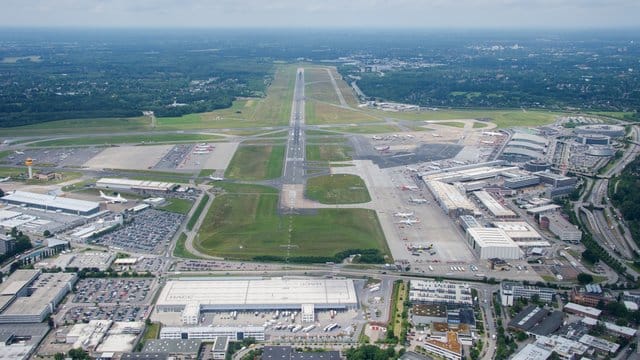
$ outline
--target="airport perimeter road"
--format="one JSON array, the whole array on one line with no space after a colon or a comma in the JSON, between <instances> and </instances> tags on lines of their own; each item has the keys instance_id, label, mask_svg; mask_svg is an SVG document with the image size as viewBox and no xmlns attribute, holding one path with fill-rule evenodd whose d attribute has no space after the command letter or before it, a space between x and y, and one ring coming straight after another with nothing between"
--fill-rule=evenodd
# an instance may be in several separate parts
<instances>
[{"instance_id":1,"label":"airport perimeter road","mask_svg":"<svg viewBox=\"0 0 640 360\"><path fill-rule=\"evenodd\" d=\"M346 107L348 108L349 106L345 100L345 99L337 84L336 80L332 73L331 69L326 69L337 96L342 107Z\"/></svg>"},{"instance_id":2,"label":"airport perimeter road","mask_svg":"<svg viewBox=\"0 0 640 360\"><path fill-rule=\"evenodd\" d=\"M304 128L305 120L305 99L304 68L298 68L296 77L291 114L289 133L286 147L284 167L283 171L282 184L304 184L304 176L305 146L306 148Z\"/></svg>"}]
</instances>

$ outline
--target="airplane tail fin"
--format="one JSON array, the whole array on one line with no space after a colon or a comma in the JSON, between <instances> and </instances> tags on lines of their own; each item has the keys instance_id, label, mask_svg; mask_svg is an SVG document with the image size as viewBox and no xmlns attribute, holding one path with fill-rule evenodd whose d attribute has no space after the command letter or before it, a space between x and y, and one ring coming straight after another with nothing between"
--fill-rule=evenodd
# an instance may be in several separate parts
<instances>
[{"instance_id":1,"label":"airplane tail fin","mask_svg":"<svg viewBox=\"0 0 640 360\"><path fill-rule=\"evenodd\" d=\"M104 191L99 191L100 195L100 196L105 197L106 195L102 192Z\"/></svg>"}]
</instances>

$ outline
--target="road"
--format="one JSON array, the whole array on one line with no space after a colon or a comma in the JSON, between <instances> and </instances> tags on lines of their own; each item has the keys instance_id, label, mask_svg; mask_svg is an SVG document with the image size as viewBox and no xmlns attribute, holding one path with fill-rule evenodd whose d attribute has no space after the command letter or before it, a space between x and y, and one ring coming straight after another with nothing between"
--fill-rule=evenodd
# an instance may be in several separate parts
<instances>
[{"instance_id":1,"label":"road","mask_svg":"<svg viewBox=\"0 0 640 360\"><path fill-rule=\"evenodd\" d=\"M304 130L305 120L305 101L304 68L298 68L297 71L290 121L289 134L286 146L285 158L282 181L282 184L304 184L305 178L304 162L305 160L305 134Z\"/></svg>"},{"instance_id":2,"label":"road","mask_svg":"<svg viewBox=\"0 0 640 360\"><path fill-rule=\"evenodd\" d=\"M621 173L624 168L640 153L640 147L636 144L638 141L638 131L637 126L632 126L631 131L632 140L622 157L611 166L611 168L598 178L594 180L592 191L582 199L574 203L574 210L576 215L585 214L587 221L587 225L595 239L616 259L621 262L626 269L627 273L636 278L640 275L636 270L626 265L626 260L634 258L635 254L640 253L638 246L629 235L630 233L623 222L619 222L612 217L608 208L613 207L609 200L608 193L609 179ZM617 228L620 223L626 235L622 235ZM589 205L606 210L591 209ZM608 213L609 221L606 217Z\"/></svg>"}]
</instances>

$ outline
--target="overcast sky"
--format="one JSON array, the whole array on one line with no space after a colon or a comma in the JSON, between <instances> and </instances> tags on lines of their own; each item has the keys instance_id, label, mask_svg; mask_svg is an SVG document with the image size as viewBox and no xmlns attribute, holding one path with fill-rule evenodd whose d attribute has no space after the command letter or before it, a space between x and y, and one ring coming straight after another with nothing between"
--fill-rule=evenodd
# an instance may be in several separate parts
<instances>
[{"instance_id":1,"label":"overcast sky","mask_svg":"<svg viewBox=\"0 0 640 360\"><path fill-rule=\"evenodd\" d=\"M593 28L639 27L640 22L640 0L0 0L0 26L47 26L132 27L311 27L364 27L389 28L402 27L447 28Z\"/></svg>"}]
</instances>

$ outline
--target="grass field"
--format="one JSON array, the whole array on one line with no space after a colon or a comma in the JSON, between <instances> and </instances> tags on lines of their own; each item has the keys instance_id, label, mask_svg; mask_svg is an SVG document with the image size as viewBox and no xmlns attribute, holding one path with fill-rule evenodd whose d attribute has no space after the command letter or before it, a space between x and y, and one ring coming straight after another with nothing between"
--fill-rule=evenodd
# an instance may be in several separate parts
<instances>
[{"instance_id":1,"label":"grass field","mask_svg":"<svg viewBox=\"0 0 640 360\"><path fill-rule=\"evenodd\" d=\"M274 146L266 145L264 146L240 146L233 157L225 174L225 178L244 180L259 180L272 179L281 176L283 164L285 147L281 145Z\"/></svg>"},{"instance_id":2,"label":"grass field","mask_svg":"<svg viewBox=\"0 0 640 360\"><path fill-rule=\"evenodd\" d=\"M204 208L209 200L209 195L207 194L206 193L198 204L196 209L193 213L191 217L188 221L186 225L187 230L191 231L195 225L197 221L201 215Z\"/></svg>"},{"instance_id":3,"label":"grass field","mask_svg":"<svg viewBox=\"0 0 640 360\"><path fill-rule=\"evenodd\" d=\"M94 145L112 144L135 143L158 143L198 141L213 141L222 139L222 136L195 134L173 134L168 134L129 135L117 136L89 137L68 138L40 141L27 145L36 147L55 146L71 146Z\"/></svg>"},{"instance_id":4,"label":"grass field","mask_svg":"<svg viewBox=\"0 0 640 360\"><path fill-rule=\"evenodd\" d=\"M306 150L306 159L309 161L343 161L352 160L350 153L354 151L351 147L343 145L307 145Z\"/></svg>"},{"instance_id":5,"label":"grass field","mask_svg":"<svg viewBox=\"0 0 640 360\"><path fill-rule=\"evenodd\" d=\"M484 128L488 127L488 124L481 122L474 122L473 124L473 128L476 129L480 128Z\"/></svg>"},{"instance_id":6,"label":"grass field","mask_svg":"<svg viewBox=\"0 0 640 360\"><path fill-rule=\"evenodd\" d=\"M174 249L173 256L181 258L195 259L199 259L200 258L186 250L186 244L187 236L185 233L181 233L177 241Z\"/></svg>"},{"instance_id":7,"label":"grass field","mask_svg":"<svg viewBox=\"0 0 640 360\"><path fill-rule=\"evenodd\" d=\"M286 256L286 247L290 244L290 256L312 255L317 256L332 256L341 251L353 248L379 248L383 254L389 254L384 237L375 212L361 209L320 209L316 215L309 216L299 215L279 215L277 208L279 197L277 190L264 186L233 184L221 184L227 193L216 198L200 230L199 241L195 245L201 252L224 257L248 260L258 256Z\"/></svg>"},{"instance_id":8,"label":"grass field","mask_svg":"<svg viewBox=\"0 0 640 360\"><path fill-rule=\"evenodd\" d=\"M149 117L136 117L134 118L110 118L88 119L81 119L63 120L41 123L19 127L7 128L2 129L3 135L39 135L63 134L106 133L111 133L115 130L120 132L133 131L147 131L151 130L151 121Z\"/></svg>"},{"instance_id":9,"label":"grass field","mask_svg":"<svg viewBox=\"0 0 640 360\"><path fill-rule=\"evenodd\" d=\"M393 125L361 125L357 126L351 126L335 127L327 128L334 131L338 131L347 133L364 134L389 133L395 132L399 132L402 130L398 127Z\"/></svg>"},{"instance_id":10,"label":"grass field","mask_svg":"<svg viewBox=\"0 0 640 360\"><path fill-rule=\"evenodd\" d=\"M171 198L168 203L160 208L167 211L186 215L190 210L193 205L192 201L184 199Z\"/></svg>"},{"instance_id":11,"label":"grass field","mask_svg":"<svg viewBox=\"0 0 640 360\"><path fill-rule=\"evenodd\" d=\"M308 179L306 190L306 197L324 204L346 204L365 203L371 200L369 193L363 180L359 177L354 175L340 174L336 175L332 175L316 177Z\"/></svg>"},{"instance_id":12,"label":"grass field","mask_svg":"<svg viewBox=\"0 0 640 360\"><path fill-rule=\"evenodd\" d=\"M357 123L378 122L382 121L382 117L377 117L367 112L356 110L347 109L328 103L311 99L306 101L305 106L305 113L306 123L311 125L326 124L346 124Z\"/></svg>"},{"instance_id":13,"label":"grass field","mask_svg":"<svg viewBox=\"0 0 640 360\"><path fill-rule=\"evenodd\" d=\"M325 68L305 68L305 96L307 100L311 99L323 102L332 103L330 104L340 105L339 99L332 84L328 73Z\"/></svg>"},{"instance_id":14,"label":"grass field","mask_svg":"<svg viewBox=\"0 0 640 360\"><path fill-rule=\"evenodd\" d=\"M532 110L524 111L520 109L502 110L447 110L416 112L403 112L391 113L370 109L366 111L374 116L388 117L405 120L415 120L419 121L434 120L448 120L465 119L488 118L500 128L505 128L517 126L542 126L553 122L557 116L563 115L563 113Z\"/></svg>"},{"instance_id":15,"label":"grass field","mask_svg":"<svg viewBox=\"0 0 640 360\"><path fill-rule=\"evenodd\" d=\"M465 127L465 123L464 122L454 121L446 121L442 122L438 122L437 125L450 126L450 127L463 128Z\"/></svg>"}]
</instances>

